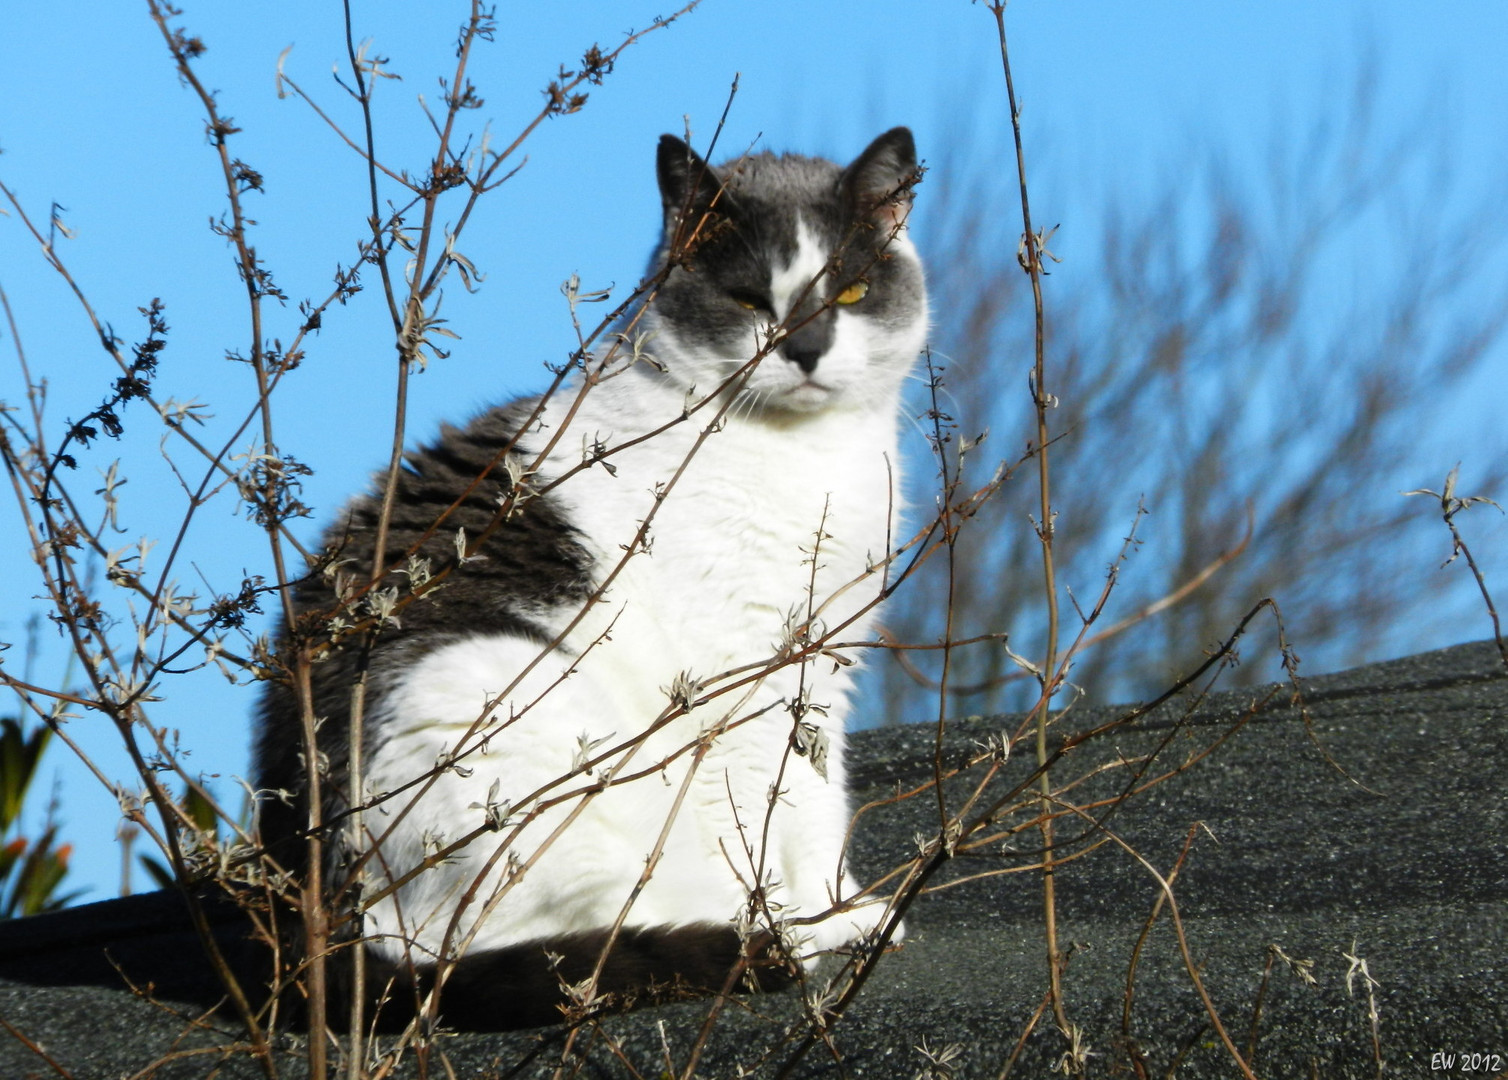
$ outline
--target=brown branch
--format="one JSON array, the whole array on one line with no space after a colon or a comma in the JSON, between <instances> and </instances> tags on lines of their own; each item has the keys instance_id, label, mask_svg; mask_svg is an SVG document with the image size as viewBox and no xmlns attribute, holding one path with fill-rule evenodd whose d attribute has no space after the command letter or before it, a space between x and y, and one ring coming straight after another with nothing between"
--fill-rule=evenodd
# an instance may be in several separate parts
<instances>
[{"instance_id":1,"label":"brown branch","mask_svg":"<svg viewBox=\"0 0 1508 1080\"><path fill-rule=\"evenodd\" d=\"M1156 881L1166 902L1179 944L1179 950L1192 983L1214 1028L1245 1080L1257 1079L1225 1028L1199 974L1199 965L1193 958L1173 891L1171 876L1166 878L1156 870L1144 856L1118 835L1100 825L1107 836L1136 860ZM1069 806L1070 812L1077 812L1077 808Z\"/></svg>"},{"instance_id":2,"label":"brown branch","mask_svg":"<svg viewBox=\"0 0 1508 1080\"><path fill-rule=\"evenodd\" d=\"M1042 267L1042 239L1032 229L1020 119L1008 54L1004 17L1006 0L991 0L990 10L996 22L1001 59L1010 110L1023 224L1023 267L1030 276L1034 308L1034 358L1032 393L1036 416L1036 445L1038 449L1039 515L1037 531L1041 544L1044 592L1047 614L1045 657L1041 670L1042 692L1037 708L1037 758L1041 769L1040 790L1045 803L1052 791L1045 763L1048 757L1047 732L1052 699L1057 688L1058 611L1053 544L1055 525L1051 499L1051 476L1048 450L1049 434L1047 411L1058 403L1045 390L1045 319L1041 285ZM1043 913L1053 1010L1056 1024L1066 1036L1070 1030L1061 990L1061 957L1058 944L1054 873L1050 856L1053 846L1051 818L1045 816L1042 827L1045 851L1049 852L1043 872Z\"/></svg>"},{"instance_id":3,"label":"brown branch","mask_svg":"<svg viewBox=\"0 0 1508 1080\"><path fill-rule=\"evenodd\" d=\"M65 1080L73 1080L73 1076L48 1052L40 1045L31 1039L4 1018L0 1016L0 1023L10 1035L39 1057L56 1073Z\"/></svg>"}]
</instances>

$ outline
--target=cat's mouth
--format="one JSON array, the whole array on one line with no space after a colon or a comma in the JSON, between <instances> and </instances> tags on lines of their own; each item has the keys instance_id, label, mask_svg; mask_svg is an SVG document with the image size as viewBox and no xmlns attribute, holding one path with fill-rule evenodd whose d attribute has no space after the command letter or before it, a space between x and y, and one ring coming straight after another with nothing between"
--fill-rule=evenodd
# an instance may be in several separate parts
<instances>
[{"instance_id":1,"label":"cat's mouth","mask_svg":"<svg viewBox=\"0 0 1508 1080\"><path fill-rule=\"evenodd\" d=\"M800 382L783 390L777 398L780 404L789 409L796 411L813 411L824 407L830 402L837 392L835 387L816 378L808 376Z\"/></svg>"},{"instance_id":2,"label":"cat's mouth","mask_svg":"<svg viewBox=\"0 0 1508 1080\"><path fill-rule=\"evenodd\" d=\"M845 382L837 371L830 367L819 366L810 372L801 372L792 364L783 364L778 367L762 368L756 372L746 385L746 393L762 407L781 412L808 413L828 409L845 391Z\"/></svg>"}]
</instances>

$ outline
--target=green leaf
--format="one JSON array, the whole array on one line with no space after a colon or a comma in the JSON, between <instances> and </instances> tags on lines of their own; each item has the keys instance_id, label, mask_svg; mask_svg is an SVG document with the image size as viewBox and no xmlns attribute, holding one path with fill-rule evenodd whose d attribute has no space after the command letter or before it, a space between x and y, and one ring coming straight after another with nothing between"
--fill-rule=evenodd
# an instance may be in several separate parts
<instances>
[{"instance_id":1,"label":"green leaf","mask_svg":"<svg viewBox=\"0 0 1508 1080\"><path fill-rule=\"evenodd\" d=\"M145 855L138 856L140 865L159 888L170 888L174 886L175 879L171 871L158 859Z\"/></svg>"},{"instance_id":2,"label":"green leaf","mask_svg":"<svg viewBox=\"0 0 1508 1080\"><path fill-rule=\"evenodd\" d=\"M19 720L13 717L0 718L0 835L7 833L18 818L26 794L34 777L37 765L51 735L50 729L40 725L27 736L23 731Z\"/></svg>"}]
</instances>

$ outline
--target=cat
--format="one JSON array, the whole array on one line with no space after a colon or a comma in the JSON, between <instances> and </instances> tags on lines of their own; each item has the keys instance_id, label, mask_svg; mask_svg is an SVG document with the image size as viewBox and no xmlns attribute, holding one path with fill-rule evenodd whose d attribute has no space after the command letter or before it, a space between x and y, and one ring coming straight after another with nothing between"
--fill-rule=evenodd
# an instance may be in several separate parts
<instances>
[{"instance_id":1,"label":"cat","mask_svg":"<svg viewBox=\"0 0 1508 1080\"><path fill-rule=\"evenodd\" d=\"M459 954L438 1011L447 1024L478 1029L558 1021L566 985L588 977L611 942L595 990L621 1002L675 983L717 991L758 949L809 958L871 936L886 911L842 869L849 819L842 748L854 657L810 648L825 632L853 642L870 633L896 517L901 389L922 347L929 320L922 267L905 225L919 165L909 129L882 133L846 168L819 158L757 153L711 168L678 137L663 136L656 159L664 228L650 267L647 304L625 317L615 347L590 357L552 394L495 408L409 455L397 479L380 585L367 591L383 491L357 498L327 535L325 568L297 585L298 632L283 635L283 655L302 643L323 656L309 669L319 742L329 886L364 858L366 909L361 932L380 971L421 973ZM308 812L299 702L285 680L268 683L254 762L260 805L261 837L284 866L299 867ZM361 635L333 632L364 618L381 623L367 654L362 747L365 808L358 832L350 808L350 693L362 660Z\"/></svg>"}]
</instances>

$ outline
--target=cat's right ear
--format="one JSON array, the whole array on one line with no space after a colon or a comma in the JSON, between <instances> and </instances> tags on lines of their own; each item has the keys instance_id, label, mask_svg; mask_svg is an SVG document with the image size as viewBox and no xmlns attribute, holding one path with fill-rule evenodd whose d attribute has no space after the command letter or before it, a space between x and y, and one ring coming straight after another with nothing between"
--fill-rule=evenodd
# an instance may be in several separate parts
<instances>
[{"instance_id":1,"label":"cat's right ear","mask_svg":"<svg viewBox=\"0 0 1508 1080\"><path fill-rule=\"evenodd\" d=\"M657 155L657 174L666 220L672 222L693 209L706 210L720 190L720 182L710 167L685 141L673 135L665 134L660 137Z\"/></svg>"}]
</instances>

